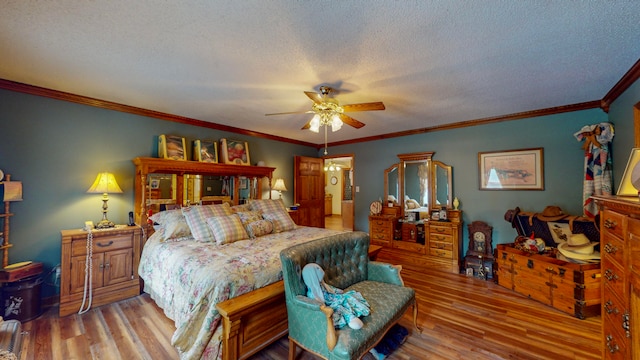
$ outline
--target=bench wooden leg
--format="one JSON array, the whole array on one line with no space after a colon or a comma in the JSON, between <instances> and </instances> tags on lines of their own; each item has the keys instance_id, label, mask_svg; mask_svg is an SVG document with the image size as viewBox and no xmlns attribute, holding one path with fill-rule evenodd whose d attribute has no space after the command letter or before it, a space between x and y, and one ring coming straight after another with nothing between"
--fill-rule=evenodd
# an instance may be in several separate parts
<instances>
[{"instance_id":1,"label":"bench wooden leg","mask_svg":"<svg viewBox=\"0 0 640 360\"><path fill-rule=\"evenodd\" d=\"M289 351L288 360L295 360L297 347L295 341L289 337Z\"/></svg>"},{"instance_id":2,"label":"bench wooden leg","mask_svg":"<svg viewBox=\"0 0 640 360\"><path fill-rule=\"evenodd\" d=\"M417 320L418 312L418 306L417 299L414 299L413 306L413 318L414 326L418 332L419 333L421 334L422 333L422 329L418 326Z\"/></svg>"}]
</instances>

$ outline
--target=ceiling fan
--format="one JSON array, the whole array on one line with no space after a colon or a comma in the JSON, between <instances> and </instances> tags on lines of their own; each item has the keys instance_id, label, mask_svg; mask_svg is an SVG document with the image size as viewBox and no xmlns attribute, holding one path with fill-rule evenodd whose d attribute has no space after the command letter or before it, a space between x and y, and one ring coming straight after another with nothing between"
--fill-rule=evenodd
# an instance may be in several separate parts
<instances>
[{"instance_id":1,"label":"ceiling fan","mask_svg":"<svg viewBox=\"0 0 640 360\"><path fill-rule=\"evenodd\" d=\"M319 87L320 93L308 91L303 92L314 102L310 111L288 112L265 114L265 116L305 113L317 114L303 126L302 130L310 129L311 131L318 132L320 126L325 125L331 125L333 131L337 131L341 126L343 122L355 128L362 128L365 124L343 113L346 112L384 110L386 106L381 102L376 102L342 105L334 98L327 96L334 91L331 87L325 86ZM342 120L340 123L336 119Z\"/></svg>"}]
</instances>

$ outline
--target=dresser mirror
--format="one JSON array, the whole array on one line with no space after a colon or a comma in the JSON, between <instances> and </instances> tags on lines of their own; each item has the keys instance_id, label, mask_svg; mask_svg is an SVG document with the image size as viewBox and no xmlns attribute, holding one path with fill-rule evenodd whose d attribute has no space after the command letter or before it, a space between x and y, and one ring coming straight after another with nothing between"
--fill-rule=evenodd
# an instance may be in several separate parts
<instances>
[{"instance_id":1,"label":"dresser mirror","mask_svg":"<svg viewBox=\"0 0 640 360\"><path fill-rule=\"evenodd\" d=\"M439 161L433 161L433 192L434 200L431 208L444 206L450 210L452 207L452 167Z\"/></svg>"},{"instance_id":2,"label":"dresser mirror","mask_svg":"<svg viewBox=\"0 0 640 360\"><path fill-rule=\"evenodd\" d=\"M389 202L391 195L395 201L395 205L397 205L400 198L399 181L399 164L395 163L384 171L384 190L385 188L384 201Z\"/></svg>"},{"instance_id":3,"label":"dresser mirror","mask_svg":"<svg viewBox=\"0 0 640 360\"><path fill-rule=\"evenodd\" d=\"M452 183L452 167L442 162L431 159L434 152L420 152L421 153L398 154L400 162L397 166L397 182L399 190L398 199L404 217L409 212L415 216L416 220L430 214L430 210L439 209L444 206L448 209L452 209L453 188ZM385 171L385 191L387 195L392 194L392 180L395 164Z\"/></svg>"}]
</instances>

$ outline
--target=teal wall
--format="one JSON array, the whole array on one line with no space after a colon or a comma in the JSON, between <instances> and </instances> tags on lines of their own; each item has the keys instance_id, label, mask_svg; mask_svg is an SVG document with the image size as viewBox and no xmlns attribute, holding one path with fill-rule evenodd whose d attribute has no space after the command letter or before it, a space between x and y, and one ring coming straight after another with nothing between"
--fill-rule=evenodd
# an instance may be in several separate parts
<instances>
[{"instance_id":1,"label":"teal wall","mask_svg":"<svg viewBox=\"0 0 640 360\"><path fill-rule=\"evenodd\" d=\"M128 221L128 213L133 210L135 168L131 159L140 156L156 156L158 134L174 134L183 136L188 140L229 138L249 141L251 162L265 161L266 166L275 167L274 177L283 177L287 188L293 190L293 155L316 156L318 151L314 148L224 132L87 106L4 90L0 90L0 169L12 176L12 180L22 181L24 201L11 203L11 212L15 214L11 219L9 263L29 260L43 262L47 273L61 261L60 230L80 228L85 220L99 221L101 217L102 195L85 193L100 171L112 171L124 193L110 195L108 216L110 220L122 225ZM47 276L42 292L45 297L55 293L58 289L50 284L52 276ZM285 204L293 203L293 191L283 192Z\"/></svg>"},{"instance_id":2,"label":"teal wall","mask_svg":"<svg viewBox=\"0 0 640 360\"><path fill-rule=\"evenodd\" d=\"M524 211L541 211L546 205L557 205L570 214L582 214L582 198L583 158L582 142L578 142L573 135L585 125L608 121L607 114L598 109L574 112L443 131L439 131L340 147L329 148L330 153L354 153L355 184L360 187L360 192L356 194L356 229L367 229L368 204L373 200L384 196L383 181L383 170L399 160L395 154L417 152L434 151L433 159L441 161L453 167L453 195L459 198L465 224L478 220L484 221L493 226L493 244L513 242L516 232L504 219L505 210L519 207ZM545 189L541 191L480 191L478 180L478 152L496 151L540 147L544 148L544 173ZM463 236L465 253L468 241L466 225Z\"/></svg>"},{"instance_id":3,"label":"teal wall","mask_svg":"<svg viewBox=\"0 0 640 360\"><path fill-rule=\"evenodd\" d=\"M133 209L133 187L134 167L131 160L138 156L155 156L157 134L179 134L189 139L218 139L224 137L249 141L252 164L262 159L268 166L277 167L273 177L284 177L288 191L283 193L285 204L291 204L293 199L293 155L320 156L324 150L160 120L4 90L0 90L0 168L23 183L24 201L12 203L11 236L10 263L27 260L42 261L47 272L60 262L60 230L80 227L84 220L98 221L101 216L101 195L85 193L99 171L109 171L114 173L124 193L111 195L109 202L109 218L117 223L126 223L128 212ZM478 220L486 221L494 227L494 244L512 242L516 233L503 218L505 211L519 206L523 211L539 211L548 205L557 205L571 214L581 214L583 152L580 143L573 136L582 126L611 120L616 127L613 149L614 157L614 180L621 178L633 140L633 105L640 100L640 85L638 81L613 103L609 114L597 109L427 133L349 145L329 147L329 155L354 154L355 184L360 190L356 195L355 229L368 231L368 206L371 201L383 197L383 171L398 160L396 154L429 151L435 151L434 158L453 166L453 194L460 199L465 224ZM480 191L478 184L478 152L530 148L543 147L545 191ZM43 288L45 297L52 295L57 289L49 284ZM465 225L463 237L465 252L468 239Z\"/></svg>"}]
</instances>

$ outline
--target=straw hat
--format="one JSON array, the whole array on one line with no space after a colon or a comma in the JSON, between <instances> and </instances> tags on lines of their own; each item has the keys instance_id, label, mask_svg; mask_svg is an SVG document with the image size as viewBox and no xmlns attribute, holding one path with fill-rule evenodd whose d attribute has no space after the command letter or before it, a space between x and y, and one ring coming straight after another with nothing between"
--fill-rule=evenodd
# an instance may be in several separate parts
<instances>
[{"instance_id":1,"label":"straw hat","mask_svg":"<svg viewBox=\"0 0 640 360\"><path fill-rule=\"evenodd\" d=\"M558 250L561 254L570 259L585 260L600 259L600 253L595 251L594 248L599 242L592 242L583 234L572 234L567 241L558 245Z\"/></svg>"},{"instance_id":2,"label":"straw hat","mask_svg":"<svg viewBox=\"0 0 640 360\"><path fill-rule=\"evenodd\" d=\"M536 214L539 219L545 221L555 221L563 219L569 216L570 215L564 214L564 213L560 207L556 206L546 206L542 213Z\"/></svg>"}]
</instances>

